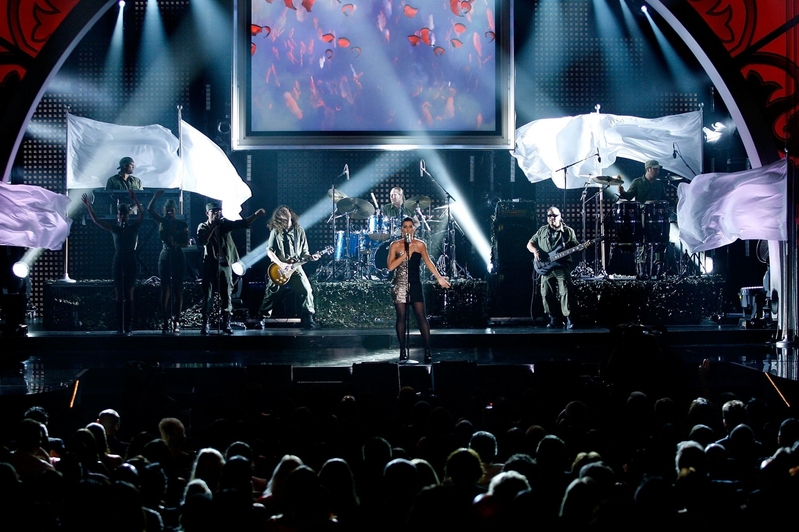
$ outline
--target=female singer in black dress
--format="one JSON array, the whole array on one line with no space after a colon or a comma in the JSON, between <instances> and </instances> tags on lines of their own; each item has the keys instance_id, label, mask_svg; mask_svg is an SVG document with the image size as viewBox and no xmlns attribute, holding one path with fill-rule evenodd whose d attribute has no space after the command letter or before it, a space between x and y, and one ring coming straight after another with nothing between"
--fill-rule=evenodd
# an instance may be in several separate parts
<instances>
[{"instance_id":1,"label":"female singer in black dress","mask_svg":"<svg viewBox=\"0 0 799 532\"><path fill-rule=\"evenodd\" d=\"M389 271L396 270L392 283L392 292L396 313L396 331L400 347L400 363L406 363L409 357L406 345L406 321L408 304L412 306L424 343L424 363L431 363L430 329L426 316L425 306L420 275L420 264L422 259L442 288L450 288L450 284L447 279L440 275L429 256L425 242L414 238L414 223L412 218L407 217L402 220L401 229L402 239L393 242L389 249L387 264Z\"/></svg>"},{"instance_id":2,"label":"female singer in black dress","mask_svg":"<svg viewBox=\"0 0 799 532\"><path fill-rule=\"evenodd\" d=\"M159 235L164 243L159 256L158 267L159 276L161 281L162 325L161 329L162 333L172 332L176 333L180 332L180 319L183 302L183 281L185 273L185 256L182 248L188 246L189 242L188 226L186 222L176 218L176 204L174 200L170 199L166 201L163 207L163 216L158 214L155 209L155 202L164 195L164 190L158 190L153 196L148 205L148 212L153 219L159 223Z\"/></svg>"}]
</instances>

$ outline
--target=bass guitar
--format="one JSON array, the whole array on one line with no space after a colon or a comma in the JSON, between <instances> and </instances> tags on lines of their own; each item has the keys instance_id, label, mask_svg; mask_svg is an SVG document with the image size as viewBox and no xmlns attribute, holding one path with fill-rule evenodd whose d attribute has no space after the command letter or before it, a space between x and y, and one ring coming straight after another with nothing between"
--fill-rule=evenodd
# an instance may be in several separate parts
<instances>
[{"instance_id":1,"label":"bass guitar","mask_svg":"<svg viewBox=\"0 0 799 532\"><path fill-rule=\"evenodd\" d=\"M304 264L312 260L313 259L308 259L285 264L285 267L281 268L279 264L281 263L274 254L272 250L267 250L267 254L273 262L268 268L268 278L274 283L281 286L286 284L297 269ZM334 250L332 246L328 246L315 254L322 256L332 253Z\"/></svg>"},{"instance_id":2,"label":"bass guitar","mask_svg":"<svg viewBox=\"0 0 799 532\"><path fill-rule=\"evenodd\" d=\"M548 254L542 251L538 255L546 255L546 257L539 260L534 258L534 270L540 275L544 275L550 272L554 268L564 265L559 260L573 253L578 252L601 240L603 238L601 237L587 241L577 246L561 251L562 245L559 246L549 253Z\"/></svg>"}]
</instances>

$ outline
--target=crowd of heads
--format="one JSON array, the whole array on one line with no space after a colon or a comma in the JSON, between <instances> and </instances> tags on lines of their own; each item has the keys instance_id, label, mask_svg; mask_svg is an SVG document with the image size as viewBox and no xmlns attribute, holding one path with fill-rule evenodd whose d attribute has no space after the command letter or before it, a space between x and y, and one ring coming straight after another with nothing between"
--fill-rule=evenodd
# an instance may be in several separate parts
<instances>
[{"instance_id":1,"label":"crowd of heads","mask_svg":"<svg viewBox=\"0 0 799 532\"><path fill-rule=\"evenodd\" d=\"M497 398L491 415L460 415L444 398L423 395L406 386L391 403L381 403L369 394L343 396L334 406L298 402L288 395L275 404L236 410L204 427L193 427L176 417L168 417L136 434L125 433L125 416L109 408L69 434L50 434L48 413L40 407L29 408L0 444L0 484L4 530L242 531L311 530L557 530L581 527L635 530L648 526L705 530L733 526L777 526L791 521L791 502L799 493L799 424L787 409L767 405L762 399L722 394L716 398L696 397L690 400L654 397L639 391L621 394L595 385L590 392L576 391L577 399L554 406L519 399Z\"/></svg>"}]
</instances>

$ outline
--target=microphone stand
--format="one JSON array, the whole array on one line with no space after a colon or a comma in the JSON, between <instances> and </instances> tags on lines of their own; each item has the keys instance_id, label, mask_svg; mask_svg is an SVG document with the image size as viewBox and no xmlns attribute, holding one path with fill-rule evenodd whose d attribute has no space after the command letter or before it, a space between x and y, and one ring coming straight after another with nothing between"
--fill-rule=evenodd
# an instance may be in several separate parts
<instances>
[{"instance_id":1,"label":"microphone stand","mask_svg":"<svg viewBox=\"0 0 799 532\"><path fill-rule=\"evenodd\" d=\"M335 257L336 235L336 218L337 206L336 197L335 178L331 184L331 191L332 211L330 217L327 221L332 223L332 246L334 250L334 256L332 262L332 270L331 279L334 280L336 279L336 262Z\"/></svg>"},{"instance_id":2,"label":"microphone stand","mask_svg":"<svg viewBox=\"0 0 799 532\"><path fill-rule=\"evenodd\" d=\"M694 177L698 176L697 175L696 171L694 171L692 167L686 162L682 155L678 145L676 145L675 148L674 153L679 156L680 159L687 168L692 172Z\"/></svg>"},{"instance_id":3,"label":"microphone stand","mask_svg":"<svg viewBox=\"0 0 799 532\"><path fill-rule=\"evenodd\" d=\"M570 168L590 159L596 157L600 157L598 152L589 156L577 161L571 163L559 169L555 170L555 173L563 171L564 186L563 189L563 203L561 209L562 211L565 210L566 201L567 179L567 170Z\"/></svg>"},{"instance_id":4,"label":"microphone stand","mask_svg":"<svg viewBox=\"0 0 799 532\"><path fill-rule=\"evenodd\" d=\"M410 245L406 239L405 246L406 251L405 256L406 274L405 305L405 335L406 357L406 362L410 361L410 312L412 312L410 298L411 300L410 291Z\"/></svg>"},{"instance_id":5,"label":"microphone stand","mask_svg":"<svg viewBox=\"0 0 799 532\"><path fill-rule=\"evenodd\" d=\"M336 246L336 219L338 218L336 215L337 210L336 191L336 180L346 174L345 171L334 178L331 183L330 192L332 204L332 211L330 216L327 221L332 224L332 247L335 251ZM343 248L346 252L348 257L349 249L349 216L347 216L347 229L345 237L346 241L342 242ZM336 281L337 277L336 267L338 262L335 258L335 252L332 261L332 268L331 279Z\"/></svg>"},{"instance_id":6,"label":"microphone stand","mask_svg":"<svg viewBox=\"0 0 799 532\"><path fill-rule=\"evenodd\" d=\"M448 264L444 274L448 274L450 278L455 279L459 278L459 267L457 263L456 256L455 229L458 223L452 217L451 213L450 202L455 199L425 168L421 168L423 172L428 175L434 184L439 187L446 197L447 230L444 239L443 248L446 252L441 256L445 258L450 249L452 253ZM472 277L465 268L463 273L467 279Z\"/></svg>"}]
</instances>

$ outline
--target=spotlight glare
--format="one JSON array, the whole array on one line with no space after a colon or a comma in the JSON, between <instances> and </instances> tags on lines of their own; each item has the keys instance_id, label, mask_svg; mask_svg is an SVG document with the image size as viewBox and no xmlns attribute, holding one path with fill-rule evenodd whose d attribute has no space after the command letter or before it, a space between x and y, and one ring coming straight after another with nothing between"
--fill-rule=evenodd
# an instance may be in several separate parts
<instances>
[{"instance_id":1,"label":"spotlight glare","mask_svg":"<svg viewBox=\"0 0 799 532\"><path fill-rule=\"evenodd\" d=\"M648 9L646 5L642 5L641 7L641 11L644 13L647 13L648 11Z\"/></svg>"},{"instance_id":2,"label":"spotlight glare","mask_svg":"<svg viewBox=\"0 0 799 532\"><path fill-rule=\"evenodd\" d=\"M25 262L17 261L12 267L13 272L18 278L23 279L27 278L29 274L29 267Z\"/></svg>"},{"instance_id":3,"label":"spotlight glare","mask_svg":"<svg viewBox=\"0 0 799 532\"><path fill-rule=\"evenodd\" d=\"M124 8L126 4L125 0L120 0L118 3L118 4L120 8Z\"/></svg>"},{"instance_id":4,"label":"spotlight glare","mask_svg":"<svg viewBox=\"0 0 799 532\"><path fill-rule=\"evenodd\" d=\"M238 262L233 263L231 267L233 273L240 277L244 275L247 271L247 267L245 263L241 261L236 261Z\"/></svg>"}]
</instances>

